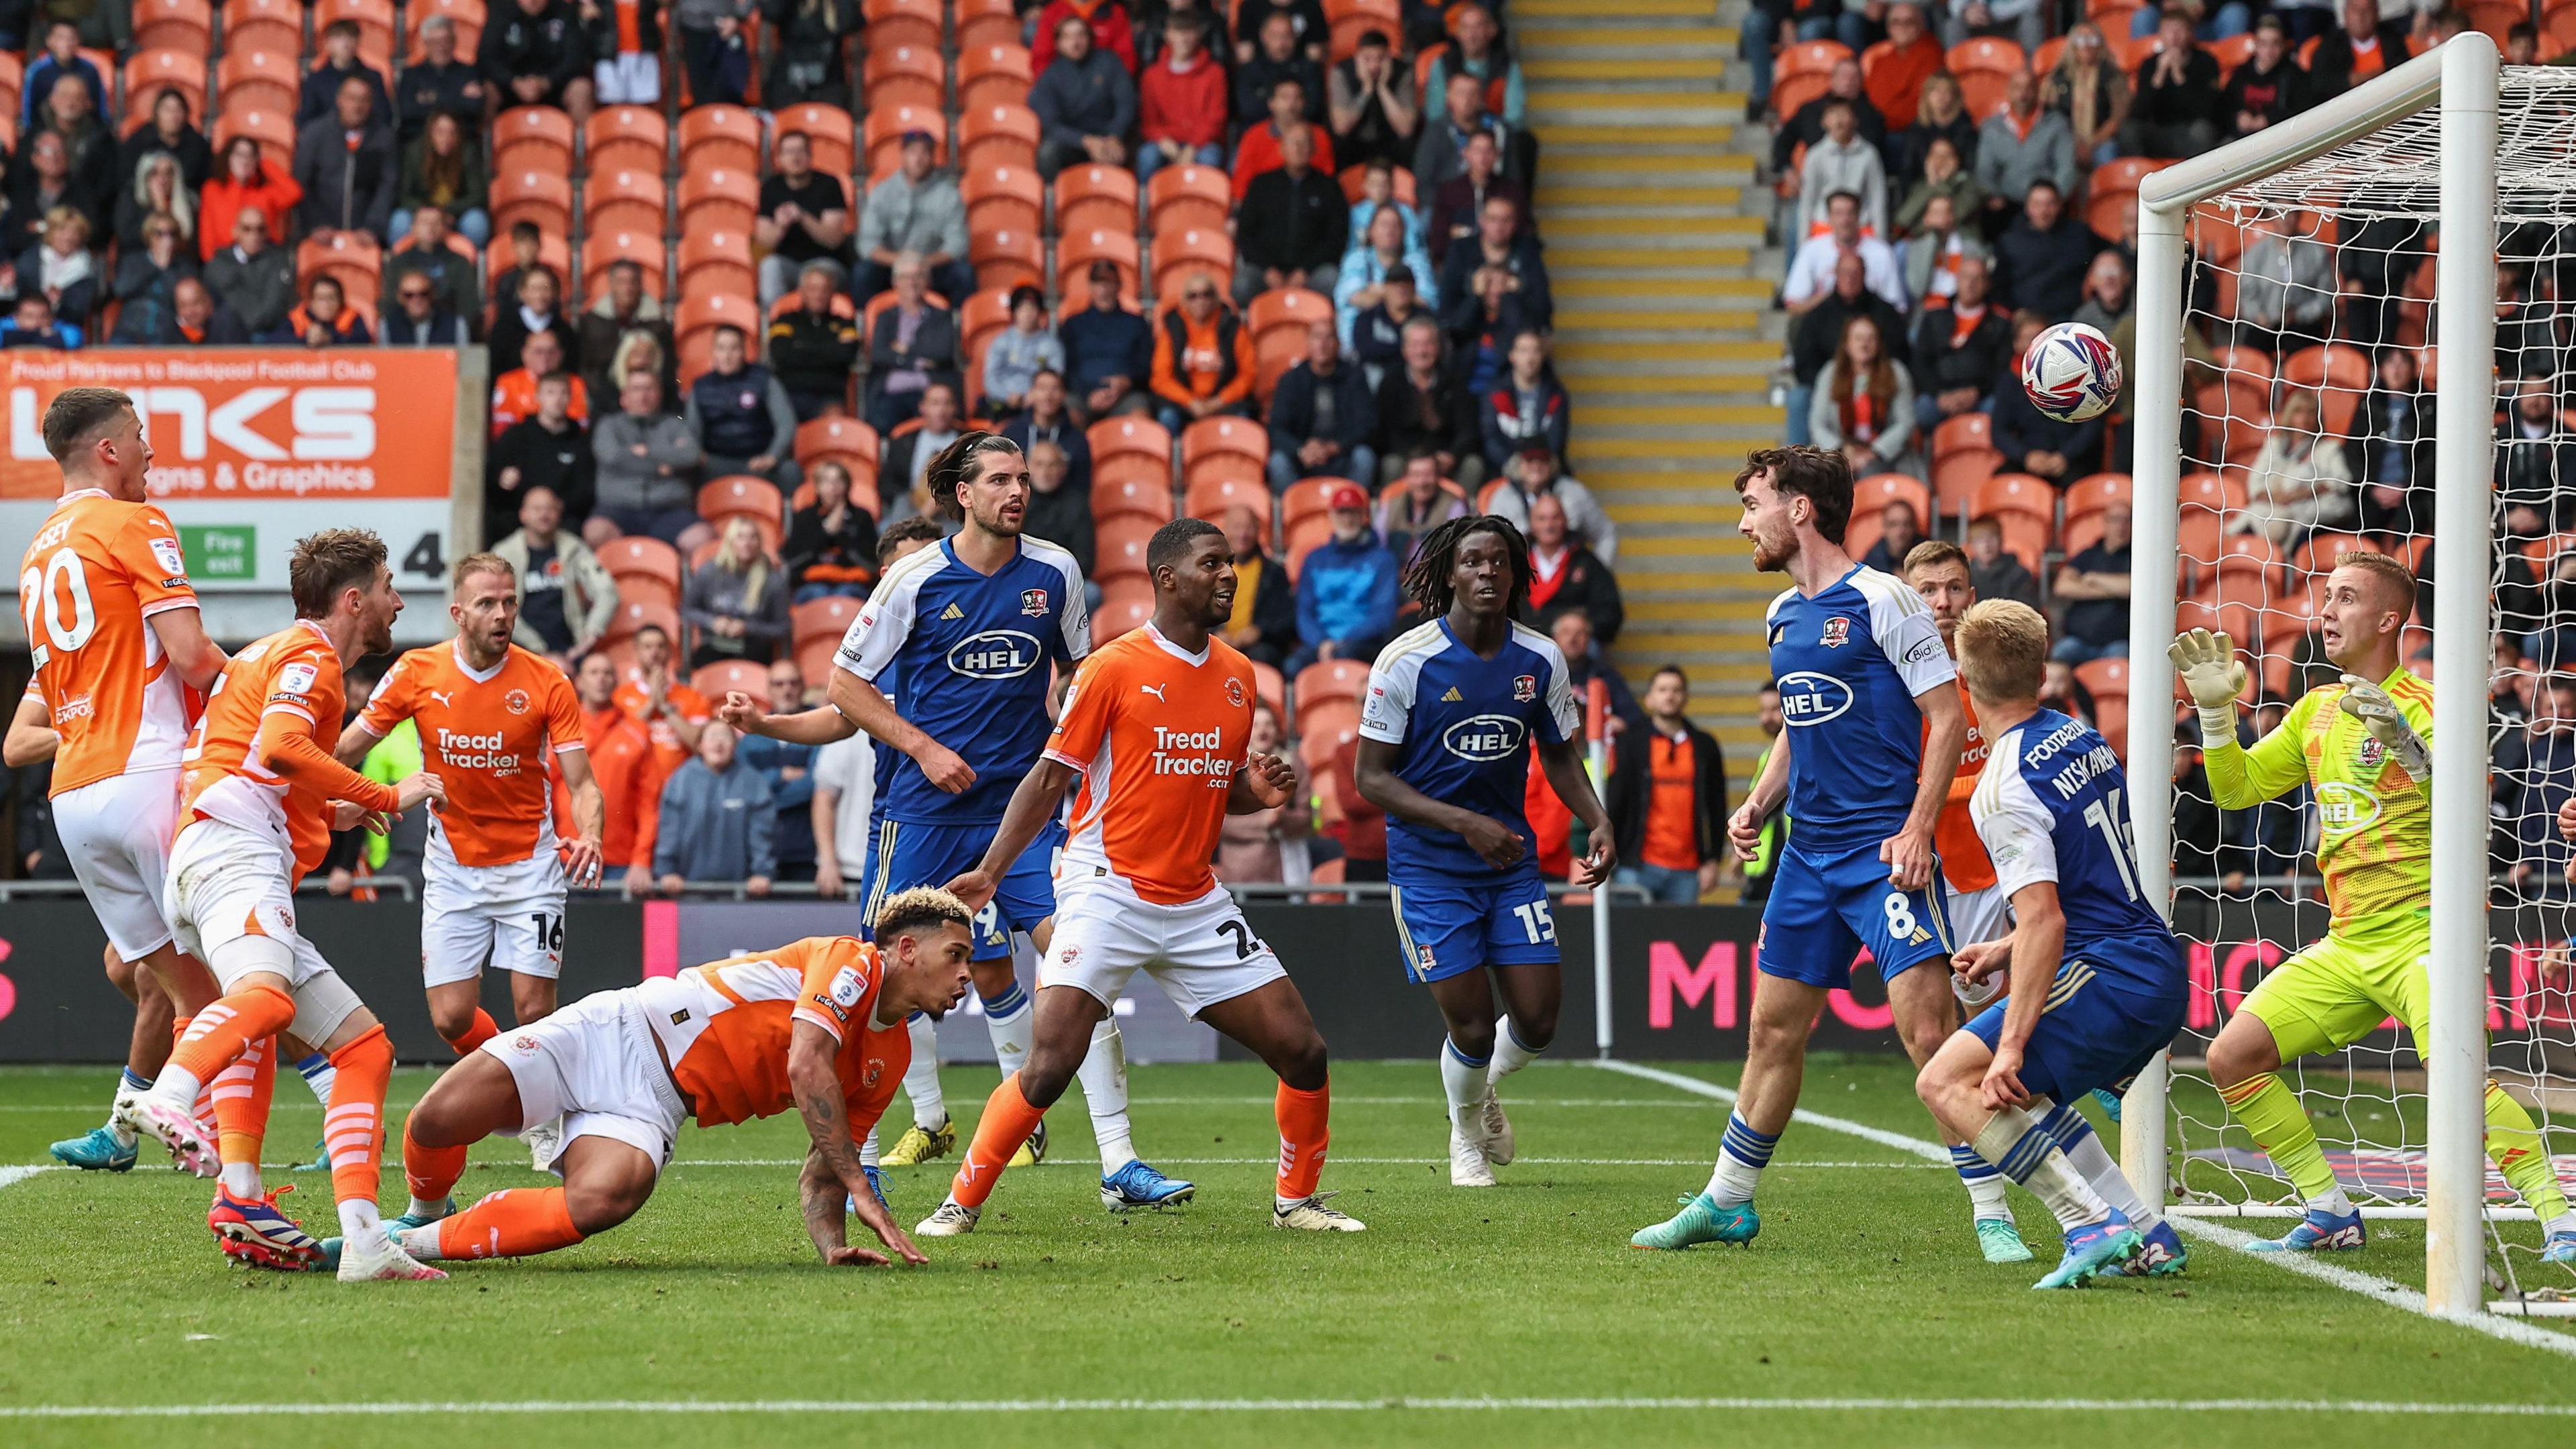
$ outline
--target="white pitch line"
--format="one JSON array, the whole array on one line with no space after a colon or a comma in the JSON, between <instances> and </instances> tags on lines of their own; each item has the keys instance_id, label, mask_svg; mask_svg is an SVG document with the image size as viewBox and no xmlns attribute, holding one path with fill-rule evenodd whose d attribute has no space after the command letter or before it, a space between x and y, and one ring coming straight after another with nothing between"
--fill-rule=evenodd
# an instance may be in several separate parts
<instances>
[{"instance_id":1,"label":"white pitch line","mask_svg":"<svg viewBox=\"0 0 2576 1449\"><path fill-rule=\"evenodd\" d=\"M1582 1167L1674 1167L1703 1165L1698 1159L1619 1159L1516 1157L1515 1165ZM1856 1161L1780 1161L1776 1165L1785 1169L1822 1168L1826 1169L1915 1170L1935 1164ZM1257 1157L1203 1158L1157 1158L1160 1165L1178 1167L1229 1166L1276 1167L1276 1156ZM804 1159L685 1159L673 1161L671 1167L801 1167ZM1447 1158L1353 1157L1330 1155L1329 1163L1347 1166L1445 1166ZM1937 1166L1946 1169L1950 1165L1945 1157Z\"/></svg>"},{"instance_id":2,"label":"white pitch line","mask_svg":"<svg viewBox=\"0 0 2576 1449\"><path fill-rule=\"evenodd\" d=\"M1507 1105L1513 1109L1532 1108L1686 1109L1701 1110L1697 1103L1667 1099L1589 1098L1532 1099L1508 1098ZM1196 1096L1151 1096L1131 1098L1131 1105L1162 1106L1196 1106L1273 1105L1274 1096L1246 1096L1234 1097ZM1445 1099L1426 1095L1394 1096L1335 1096L1334 1101L1340 1105L1445 1106ZM83 1115L97 1111L94 1102L53 1104L0 1104L0 1113ZM295 1112L318 1113L323 1110L320 1102L274 1102L272 1114ZM388 1111L402 1111L418 1104L389 1101Z\"/></svg>"},{"instance_id":3,"label":"white pitch line","mask_svg":"<svg viewBox=\"0 0 2576 1449\"><path fill-rule=\"evenodd\" d=\"M1625 1411L2039 1413L2066 1412L2236 1414L2252 1413L2576 1419L2576 1404L2332 1399L1717 1397L1383 1397L1375 1398L1245 1398L952 1400L678 1400L520 1401L51 1405L0 1406L0 1419L149 1419L278 1416L395 1416L632 1414L637 1415L761 1414L790 1415L911 1413L996 1416L1068 1412L1276 1414L1431 1412L1582 1412Z\"/></svg>"},{"instance_id":4,"label":"white pitch line","mask_svg":"<svg viewBox=\"0 0 2576 1449\"><path fill-rule=\"evenodd\" d=\"M2238 1252L2266 1265L2306 1276L2391 1307L2508 1342L2576 1358L2576 1337L2515 1319L2484 1314L2452 1315L2433 1311L2422 1292L2397 1282L2335 1265L2308 1254L2252 1252L2247 1249L2256 1236L2203 1219L2177 1215L2166 1218L2180 1232ZM1947 1149L1940 1144L1801 1109L1792 1120L1844 1133L1947 1164ZM1731 1089L1690 1076L1614 1060L1598 1060L1591 1064L1597 1068L1656 1082L1732 1104L1739 1095Z\"/></svg>"},{"instance_id":5,"label":"white pitch line","mask_svg":"<svg viewBox=\"0 0 2576 1449\"><path fill-rule=\"evenodd\" d=\"M47 1164L0 1166L0 1189L42 1173L58 1170L58 1164Z\"/></svg>"}]
</instances>

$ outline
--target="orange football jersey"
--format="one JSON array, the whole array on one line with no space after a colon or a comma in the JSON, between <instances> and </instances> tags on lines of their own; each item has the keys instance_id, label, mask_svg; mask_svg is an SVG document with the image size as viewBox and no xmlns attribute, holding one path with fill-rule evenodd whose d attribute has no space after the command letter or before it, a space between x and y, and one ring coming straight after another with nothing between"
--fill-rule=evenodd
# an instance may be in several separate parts
<instances>
[{"instance_id":1,"label":"orange football jersey","mask_svg":"<svg viewBox=\"0 0 2576 1449\"><path fill-rule=\"evenodd\" d=\"M308 784L290 782L275 763L289 736L303 736L352 787L347 797L371 808L391 808L394 787L367 780L327 760L340 735L344 706L342 667L334 649L311 620L300 620L236 653L220 675L184 757L183 816L204 816L291 842L297 878L317 866L329 846L331 798Z\"/></svg>"},{"instance_id":2,"label":"orange football jersey","mask_svg":"<svg viewBox=\"0 0 2576 1449\"><path fill-rule=\"evenodd\" d=\"M1081 662L1045 754L1084 773L1073 806L1063 868L1068 877L1085 869L1122 876L1144 901L1175 905L1200 899L1217 884L1211 866L1233 778L1246 760L1255 684L1247 657L1212 635L1204 655L1193 656L1168 642L1149 623L1103 646Z\"/></svg>"},{"instance_id":3,"label":"orange football jersey","mask_svg":"<svg viewBox=\"0 0 2576 1449\"><path fill-rule=\"evenodd\" d=\"M174 528L158 506L119 501L100 489L68 494L35 535L26 555L18 587L35 669L33 682L60 739L50 788L54 795L124 773L179 766L188 733L184 685L168 661L146 620L166 610L198 607Z\"/></svg>"},{"instance_id":4,"label":"orange football jersey","mask_svg":"<svg viewBox=\"0 0 2576 1449\"><path fill-rule=\"evenodd\" d=\"M1957 691L1967 728L1958 772L1952 780L1935 825L1935 845L1944 878L1952 890L1970 892L1994 886L1999 879L1971 817L1970 803L1989 756L1989 745L1982 735L1965 688Z\"/></svg>"},{"instance_id":5,"label":"orange football jersey","mask_svg":"<svg viewBox=\"0 0 2576 1449\"><path fill-rule=\"evenodd\" d=\"M649 695L633 671L612 696L614 704L646 727L663 778L687 761L692 753L667 720L659 715L647 718ZM673 682L666 691L667 700L689 721L700 725L713 718L714 708L705 695L684 684Z\"/></svg>"},{"instance_id":6,"label":"orange football jersey","mask_svg":"<svg viewBox=\"0 0 2576 1449\"><path fill-rule=\"evenodd\" d=\"M821 1027L842 1045L834 1060L854 1140L864 1135L884 1110L910 1062L910 1034L902 1017L882 1029L873 1023L885 970L875 946L847 937L813 937L767 952L694 967L666 981L649 981L642 986L652 1027L662 1042L676 1083L687 1096L702 1127L775 1115L796 1106L787 1071L793 1022L802 1021Z\"/></svg>"},{"instance_id":7,"label":"orange football jersey","mask_svg":"<svg viewBox=\"0 0 2576 1449\"><path fill-rule=\"evenodd\" d=\"M492 670L478 673L466 664L459 645L453 641L404 652L383 678L359 719L365 730L382 737L407 717L417 725L426 770L443 780L448 805L430 818L432 849L445 849L458 864L477 867L514 863L555 848L547 767L549 745L556 754L585 749L578 699L562 671L534 652L512 644Z\"/></svg>"}]
</instances>

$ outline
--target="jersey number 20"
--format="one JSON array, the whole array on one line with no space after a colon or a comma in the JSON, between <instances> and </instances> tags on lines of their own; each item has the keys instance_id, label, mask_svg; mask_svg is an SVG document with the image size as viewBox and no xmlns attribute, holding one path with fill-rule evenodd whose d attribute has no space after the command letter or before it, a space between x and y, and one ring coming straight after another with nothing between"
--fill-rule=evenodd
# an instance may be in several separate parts
<instances>
[{"instance_id":1,"label":"jersey number 20","mask_svg":"<svg viewBox=\"0 0 2576 1449\"><path fill-rule=\"evenodd\" d=\"M22 575L20 586L33 667L41 670L55 649L67 653L81 649L95 633L97 619L82 560L73 549L63 546L48 556L41 569L31 567ZM66 620L59 611L58 592L68 592L71 616Z\"/></svg>"}]
</instances>

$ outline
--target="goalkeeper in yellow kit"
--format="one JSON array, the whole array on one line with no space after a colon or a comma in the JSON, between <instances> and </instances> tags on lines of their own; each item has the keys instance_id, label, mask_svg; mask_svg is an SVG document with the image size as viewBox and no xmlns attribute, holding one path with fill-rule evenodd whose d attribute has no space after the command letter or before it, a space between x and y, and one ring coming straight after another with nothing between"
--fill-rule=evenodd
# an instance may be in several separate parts
<instances>
[{"instance_id":1,"label":"goalkeeper in yellow kit","mask_svg":"<svg viewBox=\"0 0 2576 1449\"><path fill-rule=\"evenodd\" d=\"M2362 1218L2334 1177L2297 1095L2277 1074L2283 1063L2348 1047L2393 1015L2422 1047L2428 1023L2431 687L2399 664L2399 632L2413 610L2415 582L2403 563L2377 554L2345 553L2330 576L2319 616L2327 658L2344 677L2306 693L2276 730L2246 750L2237 742L2235 706L2248 677L2227 635L2196 629L2177 637L2169 655L2199 710L2207 775L2218 807L2241 810L2310 784L2321 820L2317 856L2332 911L2328 935L2272 971L2244 1000L2208 1051L2208 1068L2224 1102L2306 1202L2305 1218L2285 1236L2257 1248L2304 1251L2360 1248L2365 1238ZM2527 1111L2490 1081L2485 1097L2486 1147L2504 1175L2546 1226L2545 1261L2576 1262L2576 1222Z\"/></svg>"}]
</instances>

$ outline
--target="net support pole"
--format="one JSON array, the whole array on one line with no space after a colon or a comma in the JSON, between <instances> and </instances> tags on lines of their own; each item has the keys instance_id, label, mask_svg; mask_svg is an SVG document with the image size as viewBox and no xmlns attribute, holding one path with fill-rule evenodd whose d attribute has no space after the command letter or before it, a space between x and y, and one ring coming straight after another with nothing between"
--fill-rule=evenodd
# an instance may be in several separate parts
<instances>
[{"instance_id":1,"label":"net support pole","mask_svg":"<svg viewBox=\"0 0 2576 1449\"><path fill-rule=\"evenodd\" d=\"M1591 914L1596 1050L1598 1059L1607 1060L1613 1056L1613 1039L1611 881L1598 882L1591 892ZM1607 683L1597 672L1589 684L1586 701L1587 767L1596 793L1606 796L1610 765L1607 727L1609 712Z\"/></svg>"},{"instance_id":2,"label":"net support pole","mask_svg":"<svg viewBox=\"0 0 2576 1449\"><path fill-rule=\"evenodd\" d=\"M2148 902L2171 916L2173 710L2159 704L2173 697L2173 669L2166 651L2172 637L2179 575L2179 485L2181 454L2184 288L2184 208L2141 208L2134 367L2133 558L2129 686L2128 786L2140 885ZM2122 1103L2120 1141L2123 1170L2148 1208L2161 1210L2167 1199L2167 1060L2162 1053L2133 1081Z\"/></svg>"},{"instance_id":3,"label":"net support pole","mask_svg":"<svg viewBox=\"0 0 2576 1449\"><path fill-rule=\"evenodd\" d=\"M2427 1300L2434 1312L2462 1315L2483 1313L2483 1150L2488 934L2485 921L2490 590L2479 586L2491 569L2499 58L2492 40L2472 32L2442 46L2436 406L2434 676L2429 1042L2418 1042L2428 1069Z\"/></svg>"}]
</instances>

